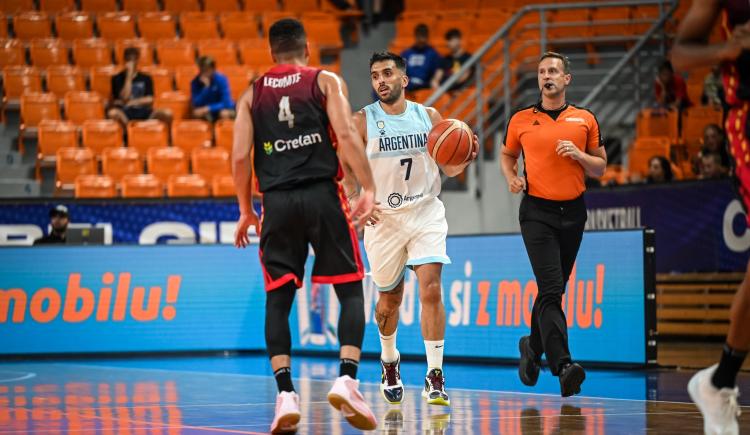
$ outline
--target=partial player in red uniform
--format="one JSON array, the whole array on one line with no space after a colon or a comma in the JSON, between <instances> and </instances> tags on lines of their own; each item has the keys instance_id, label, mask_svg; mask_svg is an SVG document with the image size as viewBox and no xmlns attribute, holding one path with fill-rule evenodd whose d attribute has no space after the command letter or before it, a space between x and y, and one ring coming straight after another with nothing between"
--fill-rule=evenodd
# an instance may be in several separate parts
<instances>
[{"instance_id":1,"label":"partial player in red uniform","mask_svg":"<svg viewBox=\"0 0 750 435\"><path fill-rule=\"evenodd\" d=\"M746 211L750 210L750 124L748 116L750 109L750 0L702 0L693 2L687 15L681 24L672 56L674 66L680 70L703 66L721 65L725 95L729 107L725 127L732 157L734 161L734 174L740 198ZM730 328L719 364L700 371L689 381L688 390L704 417L704 429L706 434L739 434L737 418L740 413L737 397L736 377L750 348L750 266L731 306ZM714 44L708 42L710 32L719 21L727 40Z\"/></svg>"},{"instance_id":2,"label":"partial player in red uniform","mask_svg":"<svg viewBox=\"0 0 750 435\"><path fill-rule=\"evenodd\" d=\"M233 168L241 216L238 222L235 243L239 248L248 245L248 230L250 224L260 228L260 257L267 295L265 325L265 338L279 392L271 433L294 432L300 418L299 401L291 379L291 337L288 319L296 291L302 284L310 244L316 252L311 281L322 284L333 284L341 307L337 336L341 346L340 375L328 394L328 400L356 429L375 430L376 420L358 389L357 372L365 326L362 279L364 271L355 229L340 179L343 172L339 162L354 174L364 191L352 211L357 223L366 223L373 211L375 187L362 142L353 125L344 82L332 73L306 66L309 56L306 34L301 23L290 18L273 23L269 31L269 42L276 65L256 81L238 102L234 135ZM263 194L263 217L260 225L251 203L252 170L257 174L259 189Z\"/></svg>"}]
</instances>

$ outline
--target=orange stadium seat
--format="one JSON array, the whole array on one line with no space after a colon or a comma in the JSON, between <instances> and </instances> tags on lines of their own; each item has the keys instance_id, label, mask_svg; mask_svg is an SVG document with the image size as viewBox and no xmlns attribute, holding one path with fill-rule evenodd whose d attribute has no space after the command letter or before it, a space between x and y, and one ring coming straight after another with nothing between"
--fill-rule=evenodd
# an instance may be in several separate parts
<instances>
[{"instance_id":1,"label":"orange stadium seat","mask_svg":"<svg viewBox=\"0 0 750 435\"><path fill-rule=\"evenodd\" d=\"M198 148L193 150L191 156L192 172L203 176L205 179L210 180L217 176L224 175L231 175L230 156L229 152L222 148Z\"/></svg>"},{"instance_id":2,"label":"orange stadium seat","mask_svg":"<svg viewBox=\"0 0 750 435\"><path fill-rule=\"evenodd\" d=\"M268 12L275 12L279 10L279 2L276 0L255 0L251 1L244 1L244 11L251 12L257 14Z\"/></svg>"},{"instance_id":3,"label":"orange stadium seat","mask_svg":"<svg viewBox=\"0 0 750 435\"><path fill-rule=\"evenodd\" d=\"M141 37L148 40L171 39L176 38L176 26L173 16L168 12L148 12L138 16L138 27Z\"/></svg>"},{"instance_id":4,"label":"orange stadium seat","mask_svg":"<svg viewBox=\"0 0 750 435\"><path fill-rule=\"evenodd\" d=\"M96 12L94 13L114 11L118 10L117 4L117 0L80 0L80 4L81 10L89 12Z\"/></svg>"},{"instance_id":5,"label":"orange stadium seat","mask_svg":"<svg viewBox=\"0 0 750 435\"><path fill-rule=\"evenodd\" d=\"M236 194L236 192L232 175L222 175L213 177L212 182L212 196L217 197L234 197Z\"/></svg>"},{"instance_id":6,"label":"orange stadium seat","mask_svg":"<svg viewBox=\"0 0 750 435\"><path fill-rule=\"evenodd\" d=\"M164 196L164 191L163 184L158 178L151 174L141 174L137 175L127 175L122 178L121 183L121 190L123 198L159 198Z\"/></svg>"},{"instance_id":7,"label":"orange stadium seat","mask_svg":"<svg viewBox=\"0 0 750 435\"><path fill-rule=\"evenodd\" d=\"M128 147L138 150L141 156L146 156L146 152L151 147L167 147L168 143L168 132L167 127L163 122L156 120L146 120L142 121L132 121L127 124L128 142Z\"/></svg>"},{"instance_id":8,"label":"orange stadium seat","mask_svg":"<svg viewBox=\"0 0 750 435\"><path fill-rule=\"evenodd\" d=\"M169 111L174 120L184 119L190 117L190 99L189 92L175 91L164 92L156 96L154 103L154 109L160 109Z\"/></svg>"},{"instance_id":9,"label":"orange stadium seat","mask_svg":"<svg viewBox=\"0 0 750 435\"><path fill-rule=\"evenodd\" d=\"M216 18L215 14L208 12L186 12L181 14L180 19L180 24L182 31L183 38L194 41L206 39L215 39L220 37Z\"/></svg>"},{"instance_id":10,"label":"orange stadium seat","mask_svg":"<svg viewBox=\"0 0 750 435\"><path fill-rule=\"evenodd\" d=\"M237 65L233 66L228 66L220 67L218 71L226 76L229 82L231 95L234 101L237 101L242 94L247 90L255 75L255 74L252 70L245 66L240 66Z\"/></svg>"},{"instance_id":11,"label":"orange stadium seat","mask_svg":"<svg viewBox=\"0 0 750 435\"><path fill-rule=\"evenodd\" d=\"M64 105L66 118L77 125L82 125L86 120L95 119L104 119L104 102L101 96L95 92L89 92L71 91L65 94Z\"/></svg>"},{"instance_id":12,"label":"orange stadium seat","mask_svg":"<svg viewBox=\"0 0 750 435\"><path fill-rule=\"evenodd\" d=\"M111 77L119 73L120 67L113 65L106 65L102 66L91 67L89 75L90 81L90 90L98 93L106 100L112 99Z\"/></svg>"},{"instance_id":13,"label":"orange stadium seat","mask_svg":"<svg viewBox=\"0 0 750 435\"><path fill-rule=\"evenodd\" d=\"M30 11L26 11L18 14L13 17L13 25L15 34L17 39L27 40L35 38L47 38L51 37L51 22L48 15L44 12Z\"/></svg>"},{"instance_id":14,"label":"orange stadium seat","mask_svg":"<svg viewBox=\"0 0 750 435\"><path fill-rule=\"evenodd\" d=\"M343 48L343 43L341 39L340 29L340 25L339 21L332 17L327 19L303 19L304 26L307 33L314 36L315 43L323 48L328 48L339 49Z\"/></svg>"},{"instance_id":15,"label":"orange stadium seat","mask_svg":"<svg viewBox=\"0 0 750 435\"><path fill-rule=\"evenodd\" d=\"M101 155L105 149L112 148L118 148L123 146L123 132L121 126L117 121L101 119L97 120L91 119L83 122L82 129L82 146L91 149L97 156Z\"/></svg>"},{"instance_id":16,"label":"orange stadium seat","mask_svg":"<svg viewBox=\"0 0 750 435\"><path fill-rule=\"evenodd\" d=\"M0 2L0 11L4 14L10 14L22 11L28 11L34 9L34 4L33 0L4 0Z\"/></svg>"},{"instance_id":17,"label":"orange stadium seat","mask_svg":"<svg viewBox=\"0 0 750 435\"><path fill-rule=\"evenodd\" d=\"M124 176L131 175L143 174L143 161L137 150L132 148L120 147L111 147L103 150L102 155L102 173L111 177L117 184L121 183Z\"/></svg>"},{"instance_id":18,"label":"orange stadium seat","mask_svg":"<svg viewBox=\"0 0 750 435\"><path fill-rule=\"evenodd\" d=\"M26 92L21 96L20 109L21 118L19 127L18 144L19 149L22 153L25 149L24 142L24 137L35 137L37 132L37 127L40 122L47 119L54 120L60 120L60 111L58 99L53 93L42 93Z\"/></svg>"},{"instance_id":19,"label":"orange stadium seat","mask_svg":"<svg viewBox=\"0 0 750 435\"><path fill-rule=\"evenodd\" d=\"M100 37L107 40L128 39L136 38L135 19L131 13L127 12L108 12L97 15L97 25Z\"/></svg>"},{"instance_id":20,"label":"orange stadium seat","mask_svg":"<svg viewBox=\"0 0 750 435\"><path fill-rule=\"evenodd\" d=\"M154 95L159 95L164 92L168 92L174 90L173 81L173 73L167 68L156 65L144 66L142 69L143 72L150 75L152 79L154 88Z\"/></svg>"},{"instance_id":21,"label":"orange stadium seat","mask_svg":"<svg viewBox=\"0 0 750 435\"><path fill-rule=\"evenodd\" d=\"M82 68L89 68L97 66L110 65L112 62L112 50L108 41L96 38L88 39L76 39L73 43L73 56L75 64Z\"/></svg>"},{"instance_id":22,"label":"orange stadium seat","mask_svg":"<svg viewBox=\"0 0 750 435\"><path fill-rule=\"evenodd\" d=\"M5 39L0 41L0 67L3 67L13 65L26 65L25 51L21 42L16 39Z\"/></svg>"},{"instance_id":23,"label":"orange stadium seat","mask_svg":"<svg viewBox=\"0 0 750 435\"><path fill-rule=\"evenodd\" d=\"M665 136L676 142L678 137L678 116L677 112L672 111L664 115L660 115L656 114L649 109L643 109L638 115L636 119L636 137L642 137Z\"/></svg>"},{"instance_id":24,"label":"orange stadium seat","mask_svg":"<svg viewBox=\"0 0 750 435\"><path fill-rule=\"evenodd\" d=\"M240 10L240 6L238 0L203 0L204 7L204 11L217 13L220 12L231 12Z\"/></svg>"},{"instance_id":25,"label":"orange stadium seat","mask_svg":"<svg viewBox=\"0 0 750 435\"><path fill-rule=\"evenodd\" d=\"M96 162L93 152L87 148L67 147L58 150L56 154L56 187L59 189L69 189L73 188L76 177L80 175L93 174L97 174Z\"/></svg>"},{"instance_id":26,"label":"orange stadium seat","mask_svg":"<svg viewBox=\"0 0 750 435\"><path fill-rule=\"evenodd\" d=\"M187 12L196 12L201 10L198 0L163 0L164 10L174 13Z\"/></svg>"},{"instance_id":27,"label":"orange stadium seat","mask_svg":"<svg viewBox=\"0 0 750 435\"><path fill-rule=\"evenodd\" d=\"M465 0L461 1L449 0L442 0L439 5L441 11L466 10L478 10L480 7L481 0Z\"/></svg>"},{"instance_id":28,"label":"orange stadium seat","mask_svg":"<svg viewBox=\"0 0 750 435\"><path fill-rule=\"evenodd\" d=\"M8 29L7 22L3 22L4 25L0 25L0 39L7 39L8 37Z\"/></svg>"},{"instance_id":29,"label":"orange stadium seat","mask_svg":"<svg viewBox=\"0 0 750 435\"><path fill-rule=\"evenodd\" d=\"M31 41L29 49L31 62L34 66L41 68L46 68L52 65L68 65L68 51L66 47L64 47L61 41L57 39L35 39Z\"/></svg>"},{"instance_id":30,"label":"orange stadium seat","mask_svg":"<svg viewBox=\"0 0 750 435\"><path fill-rule=\"evenodd\" d=\"M83 91L86 89L84 76L82 72L78 67L66 65L50 66L46 72L46 84L48 91L60 96L64 95L69 91Z\"/></svg>"},{"instance_id":31,"label":"orange stadium seat","mask_svg":"<svg viewBox=\"0 0 750 435\"><path fill-rule=\"evenodd\" d=\"M183 175L188 174L188 161L185 152L179 148L173 147L152 147L147 150L147 164L148 172L158 177L162 182L166 182L171 175Z\"/></svg>"},{"instance_id":32,"label":"orange stadium seat","mask_svg":"<svg viewBox=\"0 0 750 435\"><path fill-rule=\"evenodd\" d=\"M204 148L212 146L212 133L210 124L202 120L177 120L172 123L171 131L172 135L172 146L180 148L188 154L196 148Z\"/></svg>"},{"instance_id":33,"label":"orange stadium seat","mask_svg":"<svg viewBox=\"0 0 750 435\"><path fill-rule=\"evenodd\" d=\"M259 28L257 19L252 13L244 12L230 12L228 13L224 13L219 16L219 20L224 37L224 38L236 41L255 37L259 37Z\"/></svg>"},{"instance_id":34,"label":"orange stadium seat","mask_svg":"<svg viewBox=\"0 0 750 435\"><path fill-rule=\"evenodd\" d=\"M172 175L168 178L167 189L167 197L207 197L210 193L210 188L205 178L197 174L189 174L187 175Z\"/></svg>"},{"instance_id":35,"label":"orange stadium seat","mask_svg":"<svg viewBox=\"0 0 750 435\"><path fill-rule=\"evenodd\" d=\"M238 65L237 49L232 41L217 39L215 40L205 40L198 42L198 52L200 56L211 56L215 61L218 68L226 65Z\"/></svg>"},{"instance_id":36,"label":"orange stadium seat","mask_svg":"<svg viewBox=\"0 0 750 435\"><path fill-rule=\"evenodd\" d=\"M432 39L441 42L437 45L443 44L445 40L444 37L446 32L454 28L460 29L465 38L472 34L476 21L477 21L475 12L455 11L456 12L445 16L435 24L435 26L429 30L435 35L431 35Z\"/></svg>"},{"instance_id":37,"label":"orange stadium seat","mask_svg":"<svg viewBox=\"0 0 750 435\"><path fill-rule=\"evenodd\" d=\"M113 179L106 175L96 175L91 174L87 175L80 175L75 178L74 185L74 196L77 198L113 198L117 196L117 190Z\"/></svg>"},{"instance_id":38,"label":"orange stadium seat","mask_svg":"<svg viewBox=\"0 0 750 435\"><path fill-rule=\"evenodd\" d=\"M169 68L173 68L182 65L195 65L195 49L192 43L184 40L161 40L157 42L156 48L157 56L159 60L159 64Z\"/></svg>"},{"instance_id":39,"label":"orange stadium seat","mask_svg":"<svg viewBox=\"0 0 750 435\"><path fill-rule=\"evenodd\" d=\"M243 40L238 43L238 48L243 64L254 67L273 65L274 63L267 41L259 38L260 39Z\"/></svg>"},{"instance_id":40,"label":"orange stadium seat","mask_svg":"<svg viewBox=\"0 0 750 435\"><path fill-rule=\"evenodd\" d=\"M434 11L435 5L435 0L405 0L405 8L404 6L405 11Z\"/></svg>"},{"instance_id":41,"label":"orange stadium seat","mask_svg":"<svg viewBox=\"0 0 750 435\"><path fill-rule=\"evenodd\" d=\"M42 92L42 86L41 73L39 69L35 67L19 66L7 66L2 70L3 87L4 89L2 103L2 111L0 114L0 119L4 119L5 115L5 111L9 108L18 109L21 95L25 92Z\"/></svg>"},{"instance_id":42,"label":"orange stadium seat","mask_svg":"<svg viewBox=\"0 0 750 435\"><path fill-rule=\"evenodd\" d=\"M140 13L144 12L159 11L159 3L155 0L121 0L122 4L122 10L130 12L136 12Z\"/></svg>"},{"instance_id":43,"label":"orange stadium seat","mask_svg":"<svg viewBox=\"0 0 750 435\"><path fill-rule=\"evenodd\" d=\"M78 147L78 132L76 126L69 122L57 120L44 120L39 123L38 130L37 168L41 162L53 162L56 158L56 154L59 149L67 147L72 148Z\"/></svg>"},{"instance_id":44,"label":"orange stadium seat","mask_svg":"<svg viewBox=\"0 0 750 435\"><path fill-rule=\"evenodd\" d=\"M723 115L721 110L717 110L710 106L696 106L688 108L683 114L682 123L682 138L687 145L697 144L702 141L705 127L710 124L714 124L722 126L722 119Z\"/></svg>"},{"instance_id":45,"label":"orange stadium seat","mask_svg":"<svg viewBox=\"0 0 750 435\"><path fill-rule=\"evenodd\" d=\"M59 38L66 41L72 41L76 39L84 39L93 38L94 34L93 29L93 21L91 15L86 12L71 11L57 15L56 20L56 31Z\"/></svg>"},{"instance_id":46,"label":"orange stadium seat","mask_svg":"<svg viewBox=\"0 0 750 435\"><path fill-rule=\"evenodd\" d=\"M655 156L662 156L669 159L670 155L670 139L667 137L638 137L629 152L629 172L644 175L648 173L648 161Z\"/></svg>"},{"instance_id":47,"label":"orange stadium seat","mask_svg":"<svg viewBox=\"0 0 750 435\"><path fill-rule=\"evenodd\" d=\"M141 67L153 64L153 51L149 42L143 39L135 38L137 39L120 39L115 42L115 55L116 63L120 64L124 63L124 52L127 47L135 47L139 49L140 55L138 62L139 67Z\"/></svg>"},{"instance_id":48,"label":"orange stadium seat","mask_svg":"<svg viewBox=\"0 0 750 435\"><path fill-rule=\"evenodd\" d=\"M630 23L631 8L622 6L624 7L604 7L596 8L592 10L591 18L592 22L591 29L593 36L603 36L616 35L623 36L632 34L632 27Z\"/></svg>"},{"instance_id":49,"label":"orange stadium seat","mask_svg":"<svg viewBox=\"0 0 750 435\"><path fill-rule=\"evenodd\" d=\"M49 13L57 14L63 12L74 11L76 8L76 4L75 0L40 0L39 4L40 6L40 10Z\"/></svg>"},{"instance_id":50,"label":"orange stadium seat","mask_svg":"<svg viewBox=\"0 0 750 435\"><path fill-rule=\"evenodd\" d=\"M216 147L222 148L231 151L233 146L233 138L234 120L222 119L216 122L214 126L214 131L215 143Z\"/></svg>"},{"instance_id":51,"label":"orange stadium seat","mask_svg":"<svg viewBox=\"0 0 750 435\"><path fill-rule=\"evenodd\" d=\"M299 14L307 12L316 12L320 10L320 5L318 0L283 0L283 10L295 14Z\"/></svg>"},{"instance_id":52,"label":"orange stadium seat","mask_svg":"<svg viewBox=\"0 0 750 435\"><path fill-rule=\"evenodd\" d=\"M175 68L175 80L176 90L190 94L191 90L191 84L192 80L196 77L199 71L198 67L194 65L186 65Z\"/></svg>"},{"instance_id":53,"label":"orange stadium seat","mask_svg":"<svg viewBox=\"0 0 750 435\"><path fill-rule=\"evenodd\" d=\"M554 26L548 27L547 32L548 38L560 39L581 38L591 35L590 18L590 11L587 9L568 9L566 10L557 10L549 19Z\"/></svg>"},{"instance_id":54,"label":"orange stadium seat","mask_svg":"<svg viewBox=\"0 0 750 435\"><path fill-rule=\"evenodd\" d=\"M472 35L481 35L485 37L485 39L497 32L501 28L504 23L508 21L513 14L509 11L497 9L498 10L492 10L482 11L480 18L476 19L473 24Z\"/></svg>"}]
</instances>

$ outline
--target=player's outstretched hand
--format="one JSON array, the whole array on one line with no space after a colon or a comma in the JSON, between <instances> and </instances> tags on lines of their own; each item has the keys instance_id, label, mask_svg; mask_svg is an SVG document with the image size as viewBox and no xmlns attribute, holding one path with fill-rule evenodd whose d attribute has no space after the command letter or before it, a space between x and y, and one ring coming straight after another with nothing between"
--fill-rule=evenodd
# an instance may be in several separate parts
<instances>
[{"instance_id":1,"label":"player's outstretched hand","mask_svg":"<svg viewBox=\"0 0 750 435\"><path fill-rule=\"evenodd\" d=\"M352 211L353 223L358 228L370 221L371 218L375 209L375 196L374 191L362 190L356 203Z\"/></svg>"},{"instance_id":2,"label":"player's outstretched hand","mask_svg":"<svg viewBox=\"0 0 750 435\"><path fill-rule=\"evenodd\" d=\"M241 214L237 223L235 234L235 246L239 248L245 248L249 243L248 229L252 225L254 226L257 234L260 234L260 228L258 215L252 210L249 214Z\"/></svg>"},{"instance_id":3,"label":"player's outstretched hand","mask_svg":"<svg viewBox=\"0 0 750 435\"><path fill-rule=\"evenodd\" d=\"M379 202L375 202L375 206L369 220L366 223L366 225L373 226L380 222L380 216L382 208L380 207L381 203Z\"/></svg>"}]
</instances>

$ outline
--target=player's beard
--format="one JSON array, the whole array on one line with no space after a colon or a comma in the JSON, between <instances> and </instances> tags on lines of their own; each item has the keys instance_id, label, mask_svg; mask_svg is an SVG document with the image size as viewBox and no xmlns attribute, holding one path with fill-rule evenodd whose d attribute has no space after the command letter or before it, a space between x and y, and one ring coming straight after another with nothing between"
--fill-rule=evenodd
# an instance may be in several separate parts
<instances>
[{"instance_id":1,"label":"player's beard","mask_svg":"<svg viewBox=\"0 0 750 435\"><path fill-rule=\"evenodd\" d=\"M381 97L378 92L378 96L381 102L388 105L393 104L398 101L401 97L403 93L403 86L399 83L395 83L391 91L386 98Z\"/></svg>"}]
</instances>

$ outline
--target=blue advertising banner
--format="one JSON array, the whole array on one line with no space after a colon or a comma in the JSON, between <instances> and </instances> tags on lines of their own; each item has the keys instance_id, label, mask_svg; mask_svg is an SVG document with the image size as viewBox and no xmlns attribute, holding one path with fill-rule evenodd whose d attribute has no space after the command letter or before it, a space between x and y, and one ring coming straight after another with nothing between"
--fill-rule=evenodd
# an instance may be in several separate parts
<instances>
[{"instance_id":1,"label":"blue advertising banner","mask_svg":"<svg viewBox=\"0 0 750 435\"><path fill-rule=\"evenodd\" d=\"M49 210L57 204L62 203L68 207L70 216L70 227L100 227L104 229L106 244L224 243L233 243L233 234L239 214L237 203L233 200L176 200L164 201L133 200L135 201L116 201L94 202L89 201L8 203L0 203L0 245L31 245L34 240L48 233L49 219ZM255 208L260 211L259 203Z\"/></svg>"},{"instance_id":2,"label":"blue advertising banner","mask_svg":"<svg viewBox=\"0 0 750 435\"><path fill-rule=\"evenodd\" d=\"M49 247L0 249L0 354L38 353L264 349L264 292L256 245L241 251L230 246L183 246ZM527 333L536 286L520 235L449 237L447 250L453 262L444 268L443 281L447 320L445 355L463 357L516 358L518 337ZM571 349L577 360L640 364L646 362L646 331L643 231L587 232L563 302L570 330ZM291 318L294 348L309 350L332 350L338 347L337 333L338 306L331 286L310 284L309 275L299 292ZM418 287L415 276L408 272L400 315L399 348L403 354L422 355L424 350L420 329ZM366 336L363 351L379 352L379 342L373 312L378 292L368 277L365 281Z\"/></svg>"},{"instance_id":3,"label":"blue advertising banner","mask_svg":"<svg viewBox=\"0 0 750 435\"><path fill-rule=\"evenodd\" d=\"M750 239L745 214L729 180L718 180L649 185L590 190L586 195L588 214L587 230L604 230L648 227L654 229L656 234L656 269L658 273L721 271L744 271L747 264Z\"/></svg>"}]
</instances>

